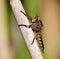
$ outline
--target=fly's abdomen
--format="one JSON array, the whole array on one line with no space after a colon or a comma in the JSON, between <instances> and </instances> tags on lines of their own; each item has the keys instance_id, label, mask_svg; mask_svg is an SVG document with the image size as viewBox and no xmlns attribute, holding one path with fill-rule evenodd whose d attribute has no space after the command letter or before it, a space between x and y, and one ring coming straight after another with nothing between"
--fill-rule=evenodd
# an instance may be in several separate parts
<instances>
[{"instance_id":1,"label":"fly's abdomen","mask_svg":"<svg viewBox=\"0 0 60 59\"><path fill-rule=\"evenodd\" d=\"M44 52L44 46L43 42L42 37L39 37L38 40L39 47L41 48L42 52Z\"/></svg>"}]
</instances>

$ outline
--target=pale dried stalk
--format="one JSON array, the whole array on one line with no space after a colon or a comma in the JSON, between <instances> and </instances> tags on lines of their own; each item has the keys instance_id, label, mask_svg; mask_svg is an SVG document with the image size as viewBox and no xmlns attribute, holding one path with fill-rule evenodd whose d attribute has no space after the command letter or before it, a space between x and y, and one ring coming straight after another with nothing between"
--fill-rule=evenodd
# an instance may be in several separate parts
<instances>
[{"instance_id":1,"label":"pale dried stalk","mask_svg":"<svg viewBox=\"0 0 60 59\"><path fill-rule=\"evenodd\" d=\"M43 59L39 48L37 44L36 39L33 45L31 45L31 43L34 37L34 35L31 29L29 28L24 27L20 27L21 30L26 43L32 57L32 59ZM28 19L27 19L25 15L24 15L19 11L23 10L21 11L25 12L21 3L20 0L10 0L10 3L15 16L18 24L24 24L29 25Z\"/></svg>"}]
</instances>

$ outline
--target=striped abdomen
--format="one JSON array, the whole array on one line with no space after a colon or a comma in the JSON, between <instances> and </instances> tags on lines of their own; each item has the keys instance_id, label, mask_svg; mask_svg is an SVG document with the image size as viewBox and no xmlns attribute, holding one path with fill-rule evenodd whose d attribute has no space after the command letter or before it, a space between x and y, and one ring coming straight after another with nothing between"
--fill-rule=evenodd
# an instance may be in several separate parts
<instances>
[{"instance_id":1,"label":"striped abdomen","mask_svg":"<svg viewBox=\"0 0 60 59\"><path fill-rule=\"evenodd\" d=\"M40 48L41 48L42 52L44 52L44 46L43 42L42 37L38 37L40 38L37 38L38 43Z\"/></svg>"}]
</instances>

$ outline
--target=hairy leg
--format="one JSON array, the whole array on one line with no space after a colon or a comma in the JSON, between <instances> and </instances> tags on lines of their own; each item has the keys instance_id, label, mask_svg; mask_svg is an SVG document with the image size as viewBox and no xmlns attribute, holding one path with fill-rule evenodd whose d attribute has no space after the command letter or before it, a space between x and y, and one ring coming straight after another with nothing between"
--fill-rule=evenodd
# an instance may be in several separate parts
<instances>
[{"instance_id":1,"label":"hairy leg","mask_svg":"<svg viewBox=\"0 0 60 59\"><path fill-rule=\"evenodd\" d=\"M23 26L28 28L32 28L30 27L34 24L27 25L23 24L21 24L17 26Z\"/></svg>"},{"instance_id":2,"label":"hairy leg","mask_svg":"<svg viewBox=\"0 0 60 59\"><path fill-rule=\"evenodd\" d=\"M29 25L26 25L22 24L17 26L23 26L29 28Z\"/></svg>"},{"instance_id":3,"label":"hairy leg","mask_svg":"<svg viewBox=\"0 0 60 59\"><path fill-rule=\"evenodd\" d=\"M37 33L33 39L32 44L31 42L31 46L33 44L35 39L40 38L38 37L39 33Z\"/></svg>"},{"instance_id":4,"label":"hairy leg","mask_svg":"<svg viewBox=\"0 0 60 59\"><path fill-rule=\"evenodd\" d=\"M41 20L39 20L39 21L41 25L42 28L43 26L43 24Z\"/></svg>"},{"instance_id":5,"label":"hairy leg","mask_svg":"<svg viewBox=\"0 0 60 59\"><path fill-rule=\"evenodd\" d=\"M30 22L32 22L32 18L28 15L22 11L19 11L22 13L28 18Z\"/></svg>"}]
</instances>

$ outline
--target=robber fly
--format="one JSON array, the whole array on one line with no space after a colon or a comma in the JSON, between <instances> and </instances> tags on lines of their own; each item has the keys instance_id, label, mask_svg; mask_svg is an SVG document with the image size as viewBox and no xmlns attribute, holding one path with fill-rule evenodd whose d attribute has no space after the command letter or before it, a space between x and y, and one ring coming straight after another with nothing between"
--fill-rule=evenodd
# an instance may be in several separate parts
<instances>
[{"instance_id":1,"label":"robber fly","mask_svg":"<svg viewBox=\"0 0 60 59\"><path fill-rule=\"evenodd\" d=\"M34 38L33 39L32 43L30 44L33 44L35 39L37 39L38 43L39 43L42 50L44 53L44 46L41 33L41 30L43 26L42 21L40 19L39 20L37 15L34 19L34 21L29 15L25 14L22 10L21 13L22 13L29 19L30 25L21 24L17 26L23 26L28 28L32 28L33 32L36 34Z\"/></svg>"}]
</instances>

